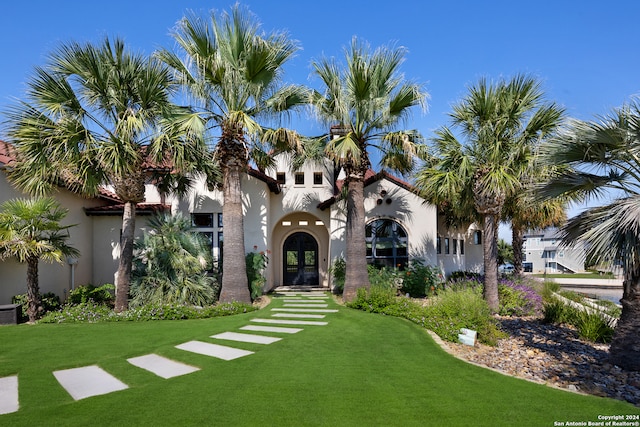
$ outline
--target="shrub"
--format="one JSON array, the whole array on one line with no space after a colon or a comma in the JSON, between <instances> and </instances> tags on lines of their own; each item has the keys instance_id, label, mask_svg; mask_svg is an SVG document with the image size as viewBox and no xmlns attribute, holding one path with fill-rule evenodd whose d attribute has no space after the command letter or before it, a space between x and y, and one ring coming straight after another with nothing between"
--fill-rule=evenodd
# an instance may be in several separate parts
<instances>
[{"instance_id":1,"label":"shrub","mask_svg":"<svg viewBox=\"0 0 640 427\"><path fill-rule=\"evenodd\" d=\"M398 270L385 267L381 267L379 268L373 265L368 265L368 276L372 288L377 287L383 287L394 291L394 295L397 293L398 285L402 279L402 274Z\"/></svg>"},{"instance_id":2,"label":"shrub","mask_svg":"<svg viewBox=\"0 0 640 427\"><path fill-rule=\"evenodd\" d=\"M461 277L454 279L449 279L445 285L445 289L462 290L470 288L473 289L478 289L482 290L483 285L481 277Z\"/></svg>"},{"instance_id":3,"label":"shrub","mask_svg":"<svg viewBox=\"0 0 640 427\"><path fill-rule=\"evenodd\" d=\"M250 293L253 301L262 295L266 279L264 275L268 262L268 256L263 252L250 252L245 255L245 260L247 276L250 288Z\"/></svg>"},{"instance_id":4,"label":"shrub","mask_svg":"<svg viewBox=\"0 0 640 427\"><path fill-rule=\"evenodd\" d=\"M370 312L402 317L433 331L446 341L457 342L460 329L465 328L476 330L480 341L489 345L496 345L497 341L507 335L498 330L498 326L481 294L481 290L478 286L456 289L446 289L440 292L432 305L425 307L407 298L397 297L389 287L377 286L372 286L368 293L365 289L358 289L356 298L346 306Z\"/></svg>"},{"instance_id":5,"label":"shrub","mask_svg":"<svg viewBox=\"0 0 640 427\"><path fill-rule=\"evenodd\" d=\"M543 296L544 301L552 301L553 299L553 294L558 292L560 289L560 285L557 283L552 281L546 280L545 282L544 280L543 288L541 292L542 298Z\"/></svg>"},{"instance_id":6,"label":"shrub","mask_svg":"<svg viewBox=\"0 0 640 427\"><path fill-rule=\"evenodd\" d=\"M90 284L85 285L81 285L70 291L66 303L69 304L78 304L85 303L92 301L98 304L102 304L113 308L114 298L113 290L115 290L115 286L111 284L107 284L97 287Z\"/></svg>"},{"instance_id":7,"label":"shrub","mask_svg":"<svg viewBox=\"0 0 640 427\"><path fill-rule=\"evenodd\" d=\"M93 323L107 320L115 314L110 308L105 305L96 303L92 301L88 301L73 305L68 305L64 307L59 311L47 313L39 322L42 323Z\"/></svg>"},{"instance_id":8,"label":"shrub","mask_svg":"<svg viewBox=\"0 0 640 427\"><path fill-rule=\"evenodd\" d=\"M43 308L42 315L59 309L61 305L60 298L55 294L51 292L47 292L41 296L42 310ZM21 304L21 309L20 322L28 320L28 316L27 312L28 308L28 299L26 293L13 296L11 300L12 304Z\"/></svg>"},{"instance_id":9,"label":"shrub","mask_svg":"<svg viewBox=\"0 0 640 427\"><path fill-rule=\"evenodd\" d=\"M586 340L594 342L606 343L610 342L613 336L614 330L600 314L596 313L590 313L582 310L577 313L575 325L578 331L580 337Z\"/></svg>"},{"instance_id":10,"label":"shrub","mask_svg":"<svg viewBox=\"0 0 640 427\"><path fill-rule=\"evenodd\" d=\"M425 266L420 259L411 260L407 268L402 275L402 292L407 293L413 297L421 298L430 295L435 294L444 287L444 277L440 269L434 266Z\"/></svg>"},{"instance_id":11,"label":"shrub","mask_svg":"<svg viewBox=\"0 0 640 427\"><path fill-rule=\"evenodd\" d=\"M40 320L41 323L92 323L99 322L132 321L173 320L210 318L249 312L257 309L253 306L237 302L220 304L203 308L199 307L173 304L159 305L152 304L127 310L118 314L106 306L90 301L89 302L66 306L62 310L49 313Z\"/></svg>"},{"instance_id":12,"label":"shrub","mask_svg":"<svg viewBox=\"0 0 640 427\"><path fill-rule=\"evenodd\" d=\"M556 293L572 301L579 303L583 303L585 297L575 291L561 290Z\"/></svg>"},{"instance_id":13,"label":"shrub","mask_svg":"<svg viewBox=\"0 0 640 427\"><path fill-rule=\"evenodd\" d=\"M339 258L334 261L329 269L329 273L332 275L333 281L333 289L334 293L339 294L343 293L346 274L346 262L343 258Z\"/></svg>"},{"instance_id":14,"label":"shrub","mask_svg":"<svg viewBox=\"0 0 640 427\"><path fill-rule=\"evenodd\" d=\"M479 273L475 272L467 271L462 271L458 270L451 273L448 278L448 281L469 280L473 280L481 282L483 279L483 275Z\"/></svg>"},{"instance_id":15,"label":"shrub","mask_svg":"<svg viewBox=\"0 0 640 427\"><path fill-rule=\"evenodd\" d=\"M210 248L202 235L192 229L190 220L180 215L160 215L152 217L149 221L149 231L145 233L142 239L135 242L135 251L134 255L131 286L132 306L140 306L148 304L183 304L204 306L213 303L217 296L216 281L206 273L212 266Z\"/></svg>"},{"instance_id":16,"label":"shrub","mask_svg":"<svg viewBox=\"0 0 640 427\"><path fill-rule=\"evenodd\" d=\"M357 289L356 298L346 305L349 307L354 308L369 312L377 313L381 313L388 307L396 303L396 289L385 285L376 284L372 284L369 290L362 288Z\"/></svg>"},{"instance_id":17,"label":"shrub","mask_svg":"<svg viewBox=\"0 0 640 427\"><path fill-rule=\"evenodd\" d=\"M511 279L501 279L498 285L500 306L499 314L507 316L533 316L538 315L542 312L543 306L543 302L541 296L530 287L525 284L517 282Z\"/></svg>"},{"instance_id":18,"label":"shrub","mask_svg":"<svg viewBox=\"0 0 640 427\"><path fill-rule=\"evenodd\" d=\"M460 329L465 328L477 331L479 340L485 344L495 346L499 340L507 335L500 331L496 320L491 314L491 312L478 287L469 287L465 289L446 289L438 294L433 303L426 308L425 326L433 331L443 339L448 341L457 342Z\"/></svg>"},{"instance_id":19,"label":"shrub","mask_svg":"<svg viewBox=\"0 0 640 427\"><path fill-rule=\"evenodd\" d=\"M601 307L605 313L612 317L620 318L621 314L621 308L617 304L613 302L608 300L603 300L597 299L593 302Z\"/></svg>"}]
</instances>

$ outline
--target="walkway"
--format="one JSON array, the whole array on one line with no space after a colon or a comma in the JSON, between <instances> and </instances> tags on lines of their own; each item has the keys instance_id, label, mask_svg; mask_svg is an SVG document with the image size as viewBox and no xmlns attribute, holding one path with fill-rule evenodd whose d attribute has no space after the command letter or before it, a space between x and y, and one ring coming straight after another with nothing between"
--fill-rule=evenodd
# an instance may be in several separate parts
<instances>
[{"instance_id":1,"label":"walkway","mask_svg":"<svg viewBox=\"0 0 640 427\"><path fill-rule=\"evenodd\" d=\"M228 361L254 354L254 352L234 347L233 342L241 342L265 345L276 343L307 328L319 327L328 325L327 315L338 312L338 309L330 309L328 304L329 296L324 292L292 292L279 292L276 297L283 300L282 308L270 308L271 316L250 318L250 323L240 328L240 331L229 331L216 334L202 340L188 341L175 346L181 350ZM52 373L56 379L75 401L122 390L129 388L126 383L110 374L97 365L56 371ZM199 367L189 365L154 354L148 354L126 359L131 364L166 379L188 374L198 371ZM0 415L19 411L18 375L0 378ZM258 310L257 315L265 313ZM258 334L248 332L259 332Z\"/></svg>"}]
</instances>

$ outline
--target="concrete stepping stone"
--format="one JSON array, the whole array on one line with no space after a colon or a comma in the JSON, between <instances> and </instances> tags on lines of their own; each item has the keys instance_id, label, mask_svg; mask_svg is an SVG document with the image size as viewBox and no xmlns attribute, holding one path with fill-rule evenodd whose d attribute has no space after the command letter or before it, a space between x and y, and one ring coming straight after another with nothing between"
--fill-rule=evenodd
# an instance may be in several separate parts
<instances>
[{"instance_id":1,"label":"concrete stepping stone","mask_svg":"<svg viewBox=\"0 0 640 427\"><path fill-rule=\"evenodd\" d=\"M326 293L322 292L290 292L285 291L281 292L277 292L276 295L286 297L327 297Z\"/></svg>"},{"instance_id":2,"label":"concrete stepping stone","mask_svg":"<svg viewBox=\"0 0 640 427\"><path fill-rule=\"evenodd\" d=\"M272 315L272 317L289 318L311 318L320 319L325 318L325 315L315 314L290 313L277 313Z\"/></svg>"},{"instance_id":3,"label":"concrete stepping stone","mask_svg":"<svg viewBox=\"0 0 640 427\"><path fill-rule=\"evenodd\" d=\"M253 322L262 323L276 324L295 325L312 325L323 326L328 324L328 322L314 321L297 320L275 319L269 319L255 318L250 320Z\"/></svg>"},{"instance_id":4,"label":"concrete stepping stone","mask_svg":"<svg viewBox=\"0 0 640 427\"><path fill-rule=\"evenodd\" d=\"M227 361L253 354L255 352L215 344L198 341L191 341L175 346L176 348L195 353L218 358Z\"/></svg>"},{"instance_id":5,"label":"concrete stepping stone","mask_svg":"<svg viewBox=\"0 0 640 427\"><path fill-rule=\"evenodd\" d=\"M318 304L322 303L322 301L314 300L294 299L283 299L283 302L286 303L307 304Z\"/></svg>"},{"instance_id":6,"label":"concrete stepping stone","mask_svg":"<svg viewBox=\"0 0 640 427\"><path fill-rule=\"evenodd\" d=\"M71 396L75 400L80 400L86 398L122 390L127 389L128 386L98 366L93 365L84 367L56 371L52 372L55 377L62 386Z\"/></svg>"},{"instance_id":7,"label":"concrete stepping stone","mask_svg":"<svg viewBox=\"0 0 640 427\"><path fill-rule=\"evenodd\" d=\"M18 375L0 378L0 415L16 412L19 408L18 379Z\"/></svg>"},{"instance_id":8,"label":"concrete stepping stone","mask_svg":"<svg viewBox=\"0 0 640 427\"><path fill-rule=\"evenodd\" d=\"M300 304L298 303L294 304L288 303L290 304L283 304L283 307L288 307L293 308L291 307L302 308L327 308L329 304Z\"/></svg>"},{"instance_id":9,"label":"concrete stepping stone","mask_svg":"<svg viewBox=\"0 0 640 427\"><path fill-rule=\"evenodd\" d=\"M191 373L200 370L199 368L179 362L154 354L150 354L142 356L127 359L128 362L135 366L146 370L166 379Z\"/></svg>"},{"instance_id":10,"label":"concrete stepping stone","mask_svg":"<svg viewBox=\"0 0 640 427\"><path fill-rule=\"evenodd\" d=\"M283 338L251 334L230 332L225 332L215 335L211 336L211 338L251 343L260 344L270 344L279 341Z\"/></svg>"},{"instance_id":11,"label":"concrete stepping stone","mask_svg":"<svg viewBox=\"0 0 640 427\"><path fill-rule=\"evenodd\" d=\"M304 329L298 328L292 328L272 326L251 325L247 325L239 329L244 330L253 331L268 332L281 333L294 334L299 332Z\"/></svg>"},{"instance_id":12,"label":"concrete stepping stone","mask_svg":"<svg viewBox=\"0 0 640 427\"><path fill-rule=\"evenodd\" d=\"M272 308L271 311L291 312L304 313L336 313L340 310L334 309L321 309L309 308L311 309L303 308Z\"/></svg>"}]
</instances>

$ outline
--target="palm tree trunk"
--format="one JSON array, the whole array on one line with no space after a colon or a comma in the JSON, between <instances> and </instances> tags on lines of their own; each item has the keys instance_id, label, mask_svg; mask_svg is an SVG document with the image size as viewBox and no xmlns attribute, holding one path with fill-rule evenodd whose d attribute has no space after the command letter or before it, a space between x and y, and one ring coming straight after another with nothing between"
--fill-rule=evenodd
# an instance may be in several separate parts
<instances>
[{"instance_id":1,"label":"palm tree trunk","mask_svg":"<svg viewBox=\"0 0 640 427\"><path fill-rule=\"evenodd\" d=\"M236 302L251 303L251 296L249 291L248 280L246 272L245 257L243 214L241 181L242 177L242 169L237 163L223 167L223 193L224 249L222 261L222 285L219 301L223 303L230 302Z\"/></svg>"},{"instance_id":2,"label":"palm tree trunk","mask_svg":"<svg viewBox=\"0 0 640 427\"><path fill-rule=\"evenodd\" d=\"M483 231L485 238L483 248L484 276L485 274L483 295L489 306L492 312L497 313L499 309L497 260L498 248L496 235L498 227L498 216L491 213L484 214Z\"/></svg>"},{"instance_id":3,"label":"palm tree trunk","mask_svg":"<svg viewBox=\"0 0 640 427\"><path fill-rule=\"evenodd\" d=\"M346 264L345 281L343 295L344 301L352 301L356 296L358 288L363 288L368 290L370 286L367 267L366 256L364 197L364 181L362 176L348 181L347 206L346 239Z\"/></svg>"},{"instance_id":4,"label":"palm tree trunk","mask_svg":"<svg viewBox=\"0 0 640 427\"><path fill-rule=\"evenodd\" d=\"M135 214L136 208L134 202L125 202L122 223L122 233L120 241L121 248L118 269L116 275L116 291L115 312L122 312L128 308L128 303L130 280L132 267L134 240L135 226Z\"/></svg>"},{"instance_id":5,"label":"palm tree trunk","mask_svg":"<svg viewBox=\"0 0 640 427\"><path fill-rule=\"evenodd\" d=\"M626 370L635 371L640 371L640 265L635 268L627 268L625 271L625 277L623 285L624 289L621 301L622 311L620 318L616 326L614 335L610 347L610 358L611 362Z\"/></svg>"},{"instance_id":6,"label":"palm tree trunk","mask_svg":"<svg viewBox=\"0 0 640 427\"><path fill-rule=\"evenodd\" d=\"M29 318L29 322L35 322L38 318L42 310L41 296L39 291L38 264L39 260L38 257L32 256L27 258L27 313Z\"/></svg>"},{"instance_id":7,"label":"palm tree trunk","mask_svg":"<svg viewBox=\"0 0 640 427\"><path fill-rule=\"evenodd\" d=\"M522 227L514 221L512 221L512 241L514 273L517 276L522 276L523 270L523 251L524 231Z\"/></svg>"}]
</instances>

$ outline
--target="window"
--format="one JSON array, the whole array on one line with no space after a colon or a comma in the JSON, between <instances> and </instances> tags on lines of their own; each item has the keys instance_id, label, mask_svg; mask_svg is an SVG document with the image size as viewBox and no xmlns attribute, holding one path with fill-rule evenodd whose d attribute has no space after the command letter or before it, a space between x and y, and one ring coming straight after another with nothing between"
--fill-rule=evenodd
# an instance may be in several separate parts
<instances>
[{"instance_id":1,"label":"window","mask_svg":"<svg viewBox=\"0 0 640 427\"><path fill-rule=\"evenodd\" d=\"M215 269L220 267L220 262L222 254L222 213L191 213L191 221L193 229L201 235L209 248L214 261L212 268L208 273L213 273ZM214 224L214 218L217 218L217 224Z\"/></svg>"},{"instance_id":2,"label":"window","mask_svg":"<svg viewBox=\"0 0 640 427\"><path fill-rule=\"evenodd\" d=\"M213 251L214 244L213 239L214 234L210 231L202 231L198 232L203 238L208 247L210 252L209 251L210 255ZM208 271L208 273L213 273L214 267L212 264L211 267Z\"/></svg>"},{"instance_id":3,"label":"window","mask_svg":"<svg viewBox=\"0 0 640 427\"><path fill-rule=\"evenodd\" d=\"M213 227L213 213L192 213L191 216L192 227L205 228L209 228Z\"/></svg>"},{"instance_id":4,"label":"window","mask_svg":"<svg viewBox=\"0 0 640 427\"><path fill-rule=\"evenodd\" d=\"M445 254L450 254L450 240L447 236L444 241L445 249Z\"/></svg>"},{"instance_id":5,"label":"window","mask_svg":"<svg viewBox=\"0 0 640 427\"><path fill-rule=\"evenodd\" d=\"M384 266L393 268L397 267L402 269L407 265L408 259L408 241L406 232L400 224L390 219L379 219L368 223L365 230L366 236L366 247L367 261L371 264L378 266Z\"/></svg>"},{"instance_id":6,"label":"window","mask_svg":"<svg viewBox=\"0 0 640 427\"><path fill-rule=\"evenodd\" d=\"M455 256L458 252L458 241L457 239L453 239L453 253Z\"/></svg>"},{"instance_id":7,"label":"window","mask_svg":"<svg viewBox=\"0 0 640 427\"><path fill-rule=\"evenodd\" d=\"M482 236L481 231L477 230L478 231L475 231L473 235L474 239L474 244L477 245L481 245L482 243Z\"/></svg>"},{"instance_id":8,"label":"window","mask_svg":"<svg viewBox=\"0 0 640 427\"><path fill-rule=\"evenodd\" d=\"M464 239L462 239L459 241L460 249L460 254L463 255L464 255Z\"/></svg>"},{"instance_id":9,"label":"window","mask_svg":"<svg viewBox=\"0 0 640 427\"><path fill-rule=\"evenodd\" d=\"M278 184L284 185L286 181L286 176L285 172L277 172L276 175L276 180Z\"/></svg>"},{"instance_id":10,"label":"window","mask_svg":"<svg viewBox=\"0 0 640 427\"><path fill-rule=\"evenodd\" d=\"M305 181L304 173L302 172L296 172L295 175L295 184L298 185L304 185Z\"/></svg>"},{"instance_id":11,"label":"window","mask_svg":"<svg viewBox=\"0 0 640 427\"><path fill-rule=\"evenodd\" d=\"M207 231L200 231L202 232L198 232L203 238L203 239L206 243L210 249L213 249L214 244L213 237L213 232Z\"/></svg>"},{"instance_id":12,"label":"window","mask_svg":"<svg viewBox=\"0 0 640 427\"><path fill-rule=\"evenodd\" d=\"M441 240L442 240L440 236L437 236L436 243L436 252L437 254L441 254L442 252L441 244Z\"/></svg>"},{"instance_id":13,"label":"window","mask_svg":"<svg viewBox=\"0 0 640 427\"><path fill-rule=\"evenodd\" d=\"M323 176L322 172L314 172L313 177L313 184L316 185L322 185L323 181Z\"/></svg>"}]
</instances>

